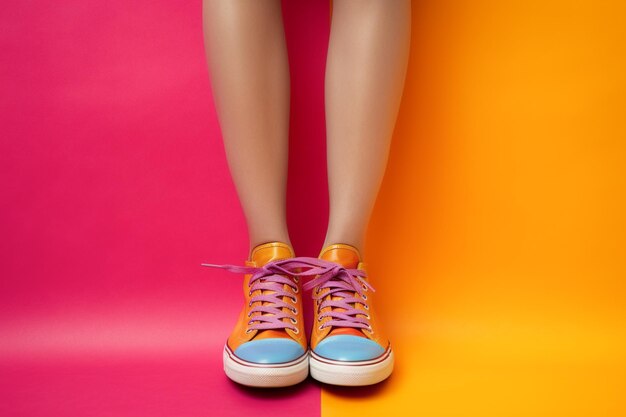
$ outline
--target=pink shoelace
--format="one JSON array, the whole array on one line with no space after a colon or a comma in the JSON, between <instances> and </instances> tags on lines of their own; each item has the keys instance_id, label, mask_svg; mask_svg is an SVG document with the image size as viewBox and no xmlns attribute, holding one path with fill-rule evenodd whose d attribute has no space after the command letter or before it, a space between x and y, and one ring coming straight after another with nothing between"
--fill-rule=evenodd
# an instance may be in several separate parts
<instances>
[{"instance_id":1,"label":"pink shoelace","mask_svg":"<svg viewBox=\"0 0 626 417\"><path fill-rule=\"evenodd\" d=\"M317 291L313 293L313 298L318 305L318 311L327 307L331 307L328 311L321 313L318 317L319 322L328 316L332 319L319 326L320 330L329 327L345 327L365 329L371 330L369 318L366 290L375 291L371 284L364 279L367 275L363 270L346 268L336 263L314 258L301 258L321 269L322 273L316 272L316 277L304 285L305 290L318 287ZM361 304L364 309L357 309L355 304ZM356 292L360 297L355 297ZM340 309L345 311L336 311Z\"/></svg>"},{"instance_id":2,"label":"pink shoelace","mask_svg":"<svg viewBox=\"0 0 626 417\"><path fill-rule=\"evenodd\" d=\"M260 289L260 294L250 298L250 306L258 301L261 303L250 310L249 315L248 330L289 329L297 331L295 319L281 309L287 308L297 315L294 305L284 302L282 297L288 297L295 300L292 294L284 290L284 285L289 285L296 294L299 290L297 278L313 278L303 286L305 290L319 287L317 293L313 294L319 309L331 307L329 311L323 313L317 318L321 321L324 317L332 317L319 328L332 326L371 329L369 322L369 315L362 310L355 308L356 303L362 304L365 311L369 309L365 292L374 289L364 278L366 274L363 270L345 268L339 264L315 258L305 257L296 257L287 259L272 261L261 267L229 265L201 264L205 266L223 269L235 273L252 275L249 282L251 294ZM359 294L360 298L355 297L355 293ZM289 322L282 321L289 317ZM346 311L335 311L340 308ZM293 280L286 276L294 276Z\"/></svg>"}]
</instances>

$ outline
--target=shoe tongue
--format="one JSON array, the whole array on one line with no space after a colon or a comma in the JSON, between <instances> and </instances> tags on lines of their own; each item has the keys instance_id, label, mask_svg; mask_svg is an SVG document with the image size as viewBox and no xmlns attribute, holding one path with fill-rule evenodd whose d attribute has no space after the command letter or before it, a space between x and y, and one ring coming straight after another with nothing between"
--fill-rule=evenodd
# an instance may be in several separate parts
<instances>
[{"instance_id":1,"label":"shoe tongue","mask_svg":"<svg viewBox=\"0 0 626 417\"><path fill-rule=\"evenodd\" d=\"M334 244L328 246L321 251L319 258L327 261L334 262L341 265L346 268L353 269L357 268L360 258L358 250L350 245L342 244Z\"/></svg>"},{"instance_id":2,"label":"shoe tongue","mask_svg":"<svg viewBox=\"0 0 626 417\"><path fill-rule=\"evenodd\" d=\"M254 262L258 268L272 261L291 258L295 256L294 252L290 246L281 242L271 242L259 245L254 248L251 253L250 260ZM254 340L278 338L289 338L289 335L283 330L270 330L261 330L255 335ZM265 294L271 294L275 291L264 291ZM264 303L262 304L266 305L269 303Z\"/></svg>"},{"instance_id":3,"label":"shoe tongue","mask_svg":"<svg viewBox=\"0 0 626 417\"><path fill-rule=\"evenodd\" d=\"M328 246L321 251L319 258L328 261L337 263L348 269L356 269L360 261L360 256L358 250L352 246L345 244L334 244ZM366 337L361 330L355 328L343 327L333 327L327 336L340 335L351 335L363 337ZM343 309L337 309L337 311L343 311Z\"/></svg>"},{"instance_id":4,"label":"shoe tongue","mask_svg":"<svg viewBox=\"0 0 626 417\"><path fill-rule=\"evenodd\" d=\"M290 246L281 242L271 242L259 245L254 248L251 253L250 260L255 262L258 267L264 266L271 261L290 258L296 256Z\"/></svg>"}]
</instances>

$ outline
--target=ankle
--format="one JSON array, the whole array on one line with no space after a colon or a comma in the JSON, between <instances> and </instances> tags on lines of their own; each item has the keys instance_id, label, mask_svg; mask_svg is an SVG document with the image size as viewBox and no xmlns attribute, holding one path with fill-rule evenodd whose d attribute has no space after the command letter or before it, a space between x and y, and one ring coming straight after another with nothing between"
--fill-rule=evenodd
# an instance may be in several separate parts
<instances>
[{"instance_id":1,"label":"ankle","mask_svg":"<svg viewBox=\"0 0 626 417\"><path fill-rule=\"evenodd\" d=\"M359 253L363 253L363 249L364 243L362 239L338 238L331 238L327 237L324 242L322 246L322 250L332 245L338 244L342 244L351 246L356 249Z\"/></svg>"},{"instance_id":2,"label":"ankle","mask_svg":"<svg viewBox=\"0 0 626 417\"><path fill-rule=\"evenodd\" d=\"M248 253L251 257L253 250L259 246L266 244L278 242L283 243L287 245L291 248L293 248L290 240L288 236L283 238L276 237L270 238L266 238L250 239L249 244L249 249Z\"/></svg>"}]
</instances>

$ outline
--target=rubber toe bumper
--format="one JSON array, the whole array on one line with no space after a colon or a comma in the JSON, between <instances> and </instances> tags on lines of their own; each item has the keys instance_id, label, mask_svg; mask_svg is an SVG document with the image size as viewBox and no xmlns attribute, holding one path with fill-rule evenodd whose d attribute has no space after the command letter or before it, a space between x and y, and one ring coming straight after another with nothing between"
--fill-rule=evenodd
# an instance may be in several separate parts
<instances>
[{"instance_id":1,"label":"rubber toe bumper","mask_svg":"<svg viewBox=\"0 0 626 417\"><path fill-rule=\"evenodd\" d=\"M301 345L292 339L280 338L271 338L246 342L239 346L233 353L244 361L261 364L279 364L293 361L300 357L305 353Z\"/></svg>"},{"instance_id":2,"label":"rubber toe bumper","mask_svg":"<svg viewBox=\"0 0 626 417\"><path fill-rule=\"evenodd\" d=\"M283 387L297 384L307 378L309 371L309 352L303 352L301 347L298 345L302 354L291 361L276 363L261 363L251 362L243 359L234 354L226 344L223 353L224 370L227 376L232 380L243 385L255 387ZM272 358L277 359L279 355L269 355L262 356L257 351L257 354L248 356L257 359L269 360ZM284 354L279 358L285 358ZM269 341L273 339L265 339Z\"/></svg>"},{"instance_id":3,"label":"rubber toe bumper","mask_svg":"<svg viewBox=\"0 0 626 417\"><path fill-rule=\"evenodd\" d=\"M380 357L386 350L373 340L363 337L351 335L337 335L327 337L319 343L315 349L315 353L320 356L337 361L362 361L371 360Z\"/></svg>"},{"instance_id":4,"label":"rubber toe bumper","mask_svg":"<svg viewBox=\"0 0 626 417\"><path fill-rule=\"evenodd\" d=\"M360 386L376 384L382 381L391 375L394 365L394 356L390 345L382 354L375 358L367 360L357 360L347 361L331 359L317 354L319 345L315 351L311 352L310 363L310 372L312 377L321 382L334 385L347 386ZM372 352L368 350L368 356ZM354 353L351 357L357 357Z\"/></svg>"}]
</instances>

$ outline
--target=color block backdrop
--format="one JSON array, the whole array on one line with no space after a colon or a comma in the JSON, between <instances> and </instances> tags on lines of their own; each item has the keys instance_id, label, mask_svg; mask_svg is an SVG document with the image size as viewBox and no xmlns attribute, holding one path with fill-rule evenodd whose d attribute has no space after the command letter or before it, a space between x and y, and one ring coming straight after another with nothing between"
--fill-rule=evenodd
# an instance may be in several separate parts
<instances>
[{"instance_id":1,"label":"color block backdrop","mask_svg":"<svg viewBox=\"0 0 626 417\"><path fill-rule=\"evenodd\" d=\"M411 62L387 172L371 223L366 256L397 355L397 370L387 383L364 389L329 388L310 381L293 388L269 391L240 388L226 379L221 369L221 348L240 308L240 279L234 275L201 269L200 262L240 263L247 252L245 224L225 161L204 58L199 1L183 3L168 1L53 2L8 2L0 12L0 237L0 416L62 415L67 416L240 416L266 412L276 416L414 415L433 416L621 416L625 414L626 366L626 220L626 36L624 3L618 0L567 2L414 1ZM329 22L328 2L293 0L283 2L291 66L292 94L289 221L297 253L316 256L323 239L326 219L323 77ZM304 190L313 191L317 207L304 204Z\"/></svg>"}]
</instances>

